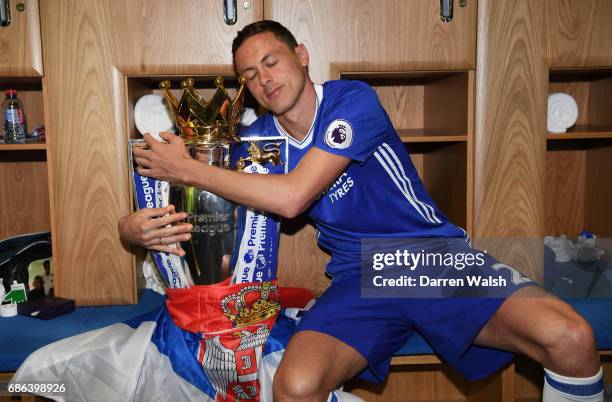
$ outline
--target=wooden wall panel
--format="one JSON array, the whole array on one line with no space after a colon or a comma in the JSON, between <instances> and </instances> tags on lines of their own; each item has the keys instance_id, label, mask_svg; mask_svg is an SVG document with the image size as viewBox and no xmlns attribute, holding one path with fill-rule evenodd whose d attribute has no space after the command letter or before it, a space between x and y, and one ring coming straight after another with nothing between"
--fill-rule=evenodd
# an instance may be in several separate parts
<instances>
[{"instance_id":1,"label":"wooden wall panel","mask_svg":"<svg viewBox=\"0 0 612 402\"><path fill-rule=\"evenodd\" d=\"M489 402L493 401L500 402L515 402L515 371L514 364L510 364L503 369L499 371L494 375L482 380L468 383L468 389L467 402Z\"/></svg>"},{"instance_id":2,"label":"wooden wall panel","mask_svg":"<svg viewBox=\"0 0 612 402\"><path fill-rule=\"evenodd\" d=\"M373 85L374 90L376 91L381 103L388 114L391 121L396 129L424 129L424 97L425 89L424 85Z\"/></svg>"},{"instance_id":3,"label":"wooden wall panel","mask_svg":"<svg viewBox=\"0 0 612 402\"><path fill-rule=\"evenodd\" d=\"M545 215L545 236L557 236L564 234L574 239L584 228L586 177L586 150L568 150L558 149L546 153L546 178L544 203Z\"/></svg>"},{"instance_id":4,"label":"wooden wall panel","mask_svg":"<svg viewBox=\"0 0 612 402\"><path fill-rule=\"evenodd\" d=\"M446 365L412 365L392 366L386 381L381 384L374 384L363 381L353 380L346 384L346 390L360 397L369 402L399 402L422 401L460 401L465 400L467 382L459 373Z\"/></svg>"},{"instance_id":5,"label":"wooden wall panel","mask_svg":"<svg viewBox=\"0 0 612 402\"><path fill-rule=\"evenodd\" d=\"M23 0L19 2L15 1L10 1L11 24L0 28L0 76L26 76L31 77L43 75L38 0ZM25 9L22 13L16 10L16 5L21 2L25 5Z\"/></svg>"},{"instance_id":6,"label":"wooden wall panel","mask_svg":"<svg viewBox=\"0 0 612 402\"><path fill-rule=\"evenodd\" d=\"M314 80L320 82L337 77L340 71L388 71L462 69L474 68L475 52L476 2L468 1L466 7L455 6L453 22L445 23L440 20L440 2L425 0L403 1L399 0L264 0L266 18L277 20L289 28L300 42L305 44L311 55L310 73Z\"/></svg>"},{"instance_id":7,"label":"wooden wall panel","mask_svg":"<svg viewBox=\"0 0 612 402\"><path fill-rule=\"evenodd\" d=\"M609 72L609 77L605 79L597 80L591 83L589 93L589 105L591 105L588 110L588 119L593 125L608 127L608 130L612 130L612 104L609 97L612 92L612 72Z\"/></svg>"},{"instance_id":8,"label":"wooden wall panel","mask_svg":"<svg viewBox=\"0 0 612 402\"><path fill-rule=\"evenodd\" d=\"M468 126L467 122L469 114L474 112L472 108L468 108L469 102L470 89L468 85L469 77L468 73L454 75L435 81L425 87L424 100L424 107L425 111L423 127L429 130L443 133L465 135L467 134Z\"/></svg>"},{"instance_id":9,"label":"wooden wall panel","mask_svg":"<svg viewBox=\"0 0 612 402\"><path fill-rule=\"evenodd\" d=\"M542 246L523 239L542 238L543 218L545 147L547 71L543 58L544 47L542 2L526 0L483 0L478 2L479 11L476 99L474 205L474 234L476 238L516 238L494 254L506 263L513 265L535 278L541 277Z\"/></svg>"},{"instance_id":10,"label":"wooden wall panel","mask_svg":"<svg viewBox=\"0 0 612 402\"><path fill-rule=\"evenodd\" d=\"M117 220L129 210L129 191L125 158L126 133L117 121L123 114L114 105L117 98L123 102L122 81L112 66L111 39L109 32L111 16L108 4L98 1L65 1L43 2L41 9L45 64L49 66L44 79L47 138L53 212L53 251L56 269L56 295L72 298L82 305L132 303L136 301L132 256L118 241Z\"/></svg>"},{"instance_id":11,"label":"wooden wall panel","mask_svg":"<svg viewBox=\"0 0 612 402\"><path fill-rule=\"evenodd\" d=\"M317 246L316 239L316 230L310 225L305 223L305 219L296 219L298 220L283 222L281 228L282 232L280 242L278 274L279 284L283 286L287 286L306 287L314 291L317 296L321 294L330 285L330 279L324 273L324 268L331 257Z\"/></svg>"},{"instance_id":12,"label":"wooden wall panel","mask_svg":"<svg viewBox=\"0 0 612 402\"><path fill-rule=\"evenodd\" d=\"M585 175L586 187L585 191L586 195L584 215L585 213L584 229L591 231L601 238L607 237L608 238L612 237L612 215L610 208L612 205L612 145L609 141L607 146L593 148L586 151L586 170Z\"/></svg>"},{"instance_id":13,"label":"wooden wall panel","mask_svg":"<svg viewBox=\"0 0 612 402\"><path fill-rule=\"evenodd\" d=\"M541 2L544 7L546 46L545 50L550 67L589 67L608 66L612 65L612 18L612 3L608 0L547 0Z\"/></svg>"},{"instance_id":14,"label":"wooden wall panel","mask_svg":"<svg viewBox=\"0 0 612 402\"><path fill-rule=\"evenodd\" d=\"M127 94L129 87L126 77L132 75L231 74L231 40L243 25L262 15L261 1L253 1L250 10L239 9L238 24L227 28L220 15L222 3L216 0L148 1L92 0L80 1L62 0L54 2L43 2L41 8L45 63L50 66L44 78L50 174L52 178L51 202L53 210L54 257L57 268L56 289L58 295L76 299L79 304L108 304L136 302L136 280L131 247L120 242L116 227L118 219L131 211L132 200L128 180L126 146L134 126L128 122L128 109L133 101Z\"/></svg>"},{"instance_id":15,"label":"wooden wall panel","mask_svg":"<svg viewBox=\"0 0 612 402\"><path fill-rule=\"evenodd\" d=\"M110 31L110 49L118 69L125 73L133 75L168 74L186 74L195 75L209 73L233 73L232 64L231 45L236 33L249 23L263 18L263 6L261 0L249 1L250 7L247 11L242 6L244 2L238 2L238 19L235 25L226 25L223 19L223 2L215 0L184 0L176 1L154 0L107 0L111 15L110 25L106 28Z\"/></svg>"},{"instance_id":16,"label":"wooden wall panel","mask_svg":"<svg viewBox=\"0 0 612 402\"><path fill-rule=\"evenodd\" d=\"M439 149L425 154L424 159L424 172L421 176L425 185L427 191L440 209L452 222L464 228L467 228L466 207L467 176L466 143L459 143L455 144L447 144Z\"/></svg>"},{"instance_id":17,"label":"wooden wall panel","mask_svg":"<svg viewBox=\"0 0 612 402\"><path fill-rule=\"evenodd\" d=\"M49 196L47 174L47 165L44 151L0 151L0 239L15 235L50 230L49 205Z\"/></svg>"},{"instance_id":18,"label":"wooden wall panel","mask_svg":"<svg viewBox=\"0 0 612 402\"><path fill-rule=\"evenodd\" d=\"M35 126L38 125L44 124L44 112L42 91L39 89L32 90L28 89L18 90L18 98L22 101L28 133L30 133Z\"/></svg>"},{"instance_id":19,"label":"wooden wall panel","mask_svg":"<svg viewBox=\"0 0 612 402\"><path fill-rule=\"evenodd\" d=\"M586 196L584 229L591 231L600 237L612 237L612 213L610 213L610 205L612 205L612 143L609 139L604 143L586 151ZM608 69L607 78L591 81L589 88L589 98L588 119L591 125L612 129L612 106L609 97L612 92L612 81L611 74Z\"/></svg>"}]
</instances>

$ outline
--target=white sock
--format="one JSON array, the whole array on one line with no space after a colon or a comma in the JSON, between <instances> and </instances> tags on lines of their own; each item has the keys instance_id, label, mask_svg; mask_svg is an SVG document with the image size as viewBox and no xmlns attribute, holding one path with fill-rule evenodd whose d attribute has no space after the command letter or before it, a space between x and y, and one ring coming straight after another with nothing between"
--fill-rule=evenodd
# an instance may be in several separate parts
<instances>
[{"instance_id":1,"label":"white sock","mask_svg":"<svg viewBox=\"0 0 612 402\"><path fill-rule=\"evenodd\" d=\"M564 377L544 368L545 373L545 377L542 402L603 402L604 385L603 382L603 372L600 367L599 373L591 377L583 378Z\"/></svg>"}]
</instances>

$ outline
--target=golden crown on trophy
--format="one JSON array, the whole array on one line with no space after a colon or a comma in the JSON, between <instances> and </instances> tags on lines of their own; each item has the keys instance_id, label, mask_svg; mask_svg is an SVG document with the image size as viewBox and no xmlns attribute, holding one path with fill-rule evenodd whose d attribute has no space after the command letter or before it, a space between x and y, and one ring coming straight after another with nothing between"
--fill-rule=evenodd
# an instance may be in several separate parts
<instances>
[{"instance_id":1,"label":"golden crown on trophy","mask_svg":"<svg viewBox=\"0 0 612 402\"><path fill-rule=\"evenodd\" d=\"M243 76L239 77L240 86L232 100L224 85L223 77L218 76L214 81L217 90L208 103L204 98L193 86L195 81L192 77L181 82L180 87L184 90L180 101L170 92L171 84L167 79L158 85L162 90L171 115L186 144L232 143L240 141L236 135L244 97L244 88L245 80Z\"/></svg>"},{"instance_id":2,"label":"golden crown on trophy","mask_svg":"<svg viewBox=\"0 0 612 402\"><path fill-rule=\"evenodd\" d=\"M239 292L227 296L222 300L221 304L224 314L232 323L234 327L239 327L262 322L263 321L274 316L280 311L281 307L278 301L269 299L270 293L277 291L277 286L273 285L269 282L264 282L260 285L250 285L243 288Z\"/></svg>"}]
</instances>

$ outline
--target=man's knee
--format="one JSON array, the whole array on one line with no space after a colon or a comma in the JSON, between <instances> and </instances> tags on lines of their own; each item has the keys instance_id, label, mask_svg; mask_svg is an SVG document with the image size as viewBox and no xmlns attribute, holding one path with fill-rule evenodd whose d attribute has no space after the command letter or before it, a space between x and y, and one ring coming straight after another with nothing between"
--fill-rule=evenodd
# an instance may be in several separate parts
<instances>
[{"instance_id":1,"label":"man's knee","mask_svg":"<svg viewBox=\"0 0 612 402\"><path fill-rule=\"evenodd\" d=\"M551 330L544 344L548 358L549 364L548 368L563 375L582 377L590 376L596 373L600 366L599 356L596 347L594 334L592 328L583 318L568 307L567 310L563 310L559 312L551 323Z\"/></svg>"},{"instance_id":2,"label":"man's knee","mask_svg":"<svg viewBox=\"0 0 612 402\"><path fill-rule=\"evenodd\" d=\"M556 320L557 322L555 326L556 330L552 332L552 336L550 340L549 351L554 354L568 355L569 354L577 354L594 353L596 350L594 334L592 328L583 318L576 314L562 314Z\"/></svg>"},{"instance_id":3,"label":"man's knee","mask_svg":"<svg viewBox=\"0 0 612 402\"><path fill-rule=\"evenodd\" d=\"M328 389L323 378L319 378L315 370L305 370L297 368L284 369L280 366L275 375L273 383L274 400L278 402L291 401L313 401L326 400L332 389Z\"/></svg>"}]
</instances>

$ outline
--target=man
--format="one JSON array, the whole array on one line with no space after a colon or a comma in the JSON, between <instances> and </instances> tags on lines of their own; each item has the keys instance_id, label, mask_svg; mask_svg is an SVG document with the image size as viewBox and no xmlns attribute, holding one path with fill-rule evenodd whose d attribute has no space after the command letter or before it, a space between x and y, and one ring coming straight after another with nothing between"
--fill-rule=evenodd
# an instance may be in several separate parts
<instances>
[{"instance_id":1,"label":"man","mask_svg":"<svg viewBox=\"0 0 612 402\"><path fill-rule=\"evenodd\" d=\"M43 263L44 273L43 277L44 287L44 293L47 295L53 296L54 294L54 276L51 272L50 260L46 259Z\"/></svg>"},{"instance_id":2,"label":"man","mask_svg":"<svg viewBox=\"0 0 612 402\"><path fill-rule=\"evenodd\" d=\"M289 141L290 172L284 175L249 175L205 165L190 158L180 137L162 133L167 143L161 143L146 135L150 149L134 151L140 174L178 183L194 185L240 203L290 218L306 211L317 227L319 244L332 252L332 258L326 270L334 277L331 286L303 318L297 332L290 340L274 381L275 398L279 401L307 401L326 400L330 390L356 375L381 382L387 373L391 355L418 329L441 356L470 379L481 378L497 370L511 359L512 355L492 348L525 354L546 367L545 401L601 401L603 393L601 368L591 328L571 307L526 280L504 287L496 298L470 299L367 299L360 296L360 247L362 238L464 238L465 232L446 220L425 192L406 151L373 90L365 84L354 81L331 81L321 85L314 85L308 75L309 53L282 25L272 21L260 21L247 26L237 35L232 48L236 73L246 77L248 90L268 112L251 125L245 135L286 135ZM186 218L169 208L139 211L122 219L118 226L124 239L155 250L171 251L168 244L187 238L190 225L165 226ZM393 219L384 218L385 209L393 209Z\"/></svg>"},{"instance_id":3,"label":"man","mask_svg":"<svg viewBox=\"0 0 612 402\"><path fill-rule=\"evenodd\" d=\"M28 299L33 300L37 299L44 298L45 294L44 288L44 284L42 276L38 275L34 277L33 284L33 288L29 291L28 295Z\"/></svg>"}]
</instances>

